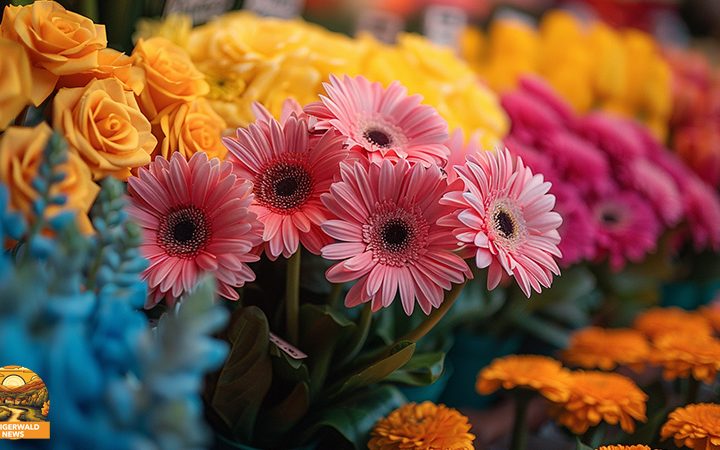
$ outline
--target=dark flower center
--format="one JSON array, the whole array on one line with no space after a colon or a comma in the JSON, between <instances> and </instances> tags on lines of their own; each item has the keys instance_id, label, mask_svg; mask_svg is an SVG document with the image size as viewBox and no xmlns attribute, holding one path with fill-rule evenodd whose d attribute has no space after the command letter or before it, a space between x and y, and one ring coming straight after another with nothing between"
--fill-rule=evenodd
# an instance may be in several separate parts
<instances>
[{"instance_id":1,"label":"dark flower center","mask_svg":"<svg viewBox=\"0 0 720 450\"><path fill-rule=\"evenodd\" d=\"M513 237L515 233L515 223L512 217L506 211L500 210L495 213L494 218L495 224L497 229L504 237L509 239Z\"/></svg>"},{"instance_id":2,"label":"dark flower center","mask_svg":"<svg viewBox=\"0 0 720 450\"><path fill-rule=\"evenodd\" d=\"M313 180L310 172L301 163L280 161L265 168L258 177L255 192L257 201L264 206L276 213L292 213L297 208L303 205L311 195L313 188Z\"/></svg>"},{"instance_id":3,"label":"dark flower center","mask_svg":"<svg viewBox=\"0 0 720 450\"><path fill-rule=\"evenodd\" d=\"M604 211L602 214L602 221L607 224L611 225L616 224L620 221L620 219L616 213L611 211Z\"/></svg>"},{"instance_id":4,"label":"dark flower center","mask_svg":"<svg viewBox=\"0 0 720 450\"><path fill-rule=\"evenodd\" d=\"M377 146L384 148L390 147L392 140L390 136L384 132L380 130L376 129L370 129L365 131L364 136L368 141Z\"/></svg>"},{"instance_id":5,"label":"dark flower center","mask_svg":"<svg viewBox=\"0 0 720 450\"><path fill-rule=\"evenodd\" d=\"M196 256L205 245L209 239L211 232L205 213L200 209L192 205L176 208L161 220L158 231L158 243L170 256L189 257Z\"/></svg>"},{"instance_id":6,"label":"dark flower center","mask_svg":"<svg viewBox=\"0 0 720 450\"><path fill-rule=\"evenodd\" d=\"M408 245L410 238L410 229L404 220L397 219L391 219L382 228L381 232L382 240L386 249L392 252L398 252L404 250Z\"/></svg>"}]
</instances>

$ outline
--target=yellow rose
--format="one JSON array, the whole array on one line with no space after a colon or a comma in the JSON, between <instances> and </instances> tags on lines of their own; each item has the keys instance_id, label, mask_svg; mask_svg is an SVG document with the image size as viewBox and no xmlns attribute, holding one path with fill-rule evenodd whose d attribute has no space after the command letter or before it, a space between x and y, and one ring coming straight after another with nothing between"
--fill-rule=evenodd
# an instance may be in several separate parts
<instances>
[{"instance_id":1,"label":"yellow rose","mask_svg":"<svg viewBox=\"0 0 720 450\"><path fill-rule=\"evenodd\" d=\"M96 179L109 175L124 180L130 176L131 169L143 166L150 162L150 156L157 143L156 138L152 135L150 122L140 111L132 92L125 91L121 82L114 78L94 80L84 88L64 88L59 90L54 99L53 112L53 126L64 135L71 150L77 153L87 163Z\"/></svg>"},{"instance_id":2,"label":"yellow rose","mask_svg":"<svg viewBox=\"0 0 720 450\"><path fill-rule=\"evenodd\" d=\"M149 19L145 18L138 20L136 27L136 31L133 37L134 43L140 39L148 39L154 37L162 37L167 39L179 46L185 48L187 47L190 34L192 27L192 19L189 15L183 14L173 13L161 20Z\"/></svg>"},{"instance_id":3,"label":"yellow rose","mask_svg":"<svg viewBox=\"0 0 720 450\"><path fill-rule=\"evenodd\" d=\"M144 86L144 73L140 68L133 66L133 58L109 47L98 52L98 66L88 71L78 73L61 77L58 83L58 87L84 87L95 78L99 79L114 78L120 80L126 90L130 90L139 95Z\"/></svg>"},{"instance_id":4,"label":"yellow rose","mask_svg":"<svg viewBox=\"0 0 720 450\"><path fill-rule=\"evenodd\" d=\"M226 127L225 121L214 111L205 99L198 99L191 103L184 103L160 116L156 120L154 128L158 143L155 153L169 159L173 152L180 152L186 159L190 159L193 154L203 150L210 158L216 157L224 160L227 150L220 139Z\"/></svg>"},{"instance_id":5,"label":"yellow rose","mask_svg":"<svg viewBox=\"0 0 720 450\"><path fill-rule=\"evenodd\" d=\"M32 82L29 60L22 46L12 41L0 38L0 52L3 56L0 60L0 102L0 131L4 130L15 118L29 102Z\"/></svg>"},{"instance_id":6,"label":"yellow rose","mask_svg":"<svg viewBox=\"0 0 720 450\"><path fill-rule=\"evenodd\" d=\"M44 122L34 128L18 127L9 127L0 139L0 180L8 186L10 195L10 204L13 209L20 211L32 222L33 220L32 203L37 197L37 193L32 186L32 180L36 177L39 165L43 158L43 152L53 130ZM77 154L69 153L67 161L59 167L65 174L65 178L53 187L51 195L63 194L68 198L64 206L48 206L47 215L51 217L62 210L73 210L77 212L77 222L80 230L87 233L92 232L93 228L87 214L92 205L100 187L92 181L90 170Z\"/></svg>"},{"instance_id":7,"label":"yellow rose","mask_svg":"<svg viewBox=\"0 0 720 450\"><path fill-rule=\"evenodd\" d=\"M95 25L89 18L66 10L59 4L53 1L37 1L28 6L6 6L0 26L0 32L3 37L21 43L26 49L33 68L33 79L32 102L37 106L47 98L54 88L59 76L90 70L98 66L98 51L106 47L107 41L104 25Z\"/></svg>"},{"instance_id":8,"label":"yellow rose","mask_svg":"<svg viewBox=\"0 0 720 450\"><path fill-rule=\"evenodd\" d=\"M146 40L139 39L132 54L138 67L142 68L145 73L145 85L139 97L141 108L148 118L153 119L164 109L175 106L181 103L191 102L197 98L206 95L210 90L204 76L194 65L186 51L164 38L157 37Z\"/></svg>"}]
</instances>

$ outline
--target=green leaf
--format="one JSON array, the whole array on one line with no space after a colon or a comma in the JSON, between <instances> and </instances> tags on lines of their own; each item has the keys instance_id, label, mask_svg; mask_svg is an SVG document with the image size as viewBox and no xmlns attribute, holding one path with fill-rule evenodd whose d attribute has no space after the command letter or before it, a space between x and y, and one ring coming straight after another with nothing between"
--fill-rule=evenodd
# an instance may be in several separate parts
<instances>
[{"instance_id":1,"label":"green leaf","mask_svg":"<svg viewBox=\"0 0 720 450\"><path fill-rule=\"evenodd\" d=\"M302 382L297 384L288 396L276 406L268 410L261 418L261 422L258 426L259 434L263 435L268 434L280 435L285 433L298 423L305 415L309 409L310 403L309 387L307 383Z\"/></svg>"},{"instance_id":2,"label":"green leaf","mask_svg":"<svg viewBox=\"0 0 720 450\"><path fill-rule=\"evenodd\" d=\"M408 341L402 341L392 348L388 355L382 359L372 363L358 372L350 376L338 386L331 390L330 395L336 395L340 393L346 392L376 383L381 381L398 369L406 364L411 358L415 349L415 343Z\"/></svg>"},{"instance_id":3,"label":"green leaf","mask_svg":"<svg viewBox=\"0 0 720 450\"><path fill-rule=\"evenodd\" d=\"M318 414L310 418L307 425L303 427L304 431L301 435L301 442L307 441L323 428L328 427L334 429L357 449L365 448L368 435L376 422L404 404L406 400L397 388L389 385L376 385L355 393L332 405L318 412Z\"/></svg>"},{"instance_id":4,"label":"green leaf","mask_svg":"<svg viewBox=\"0 0 720 450\"><path fill-rule=\"evenodd\" d=\"M580 440L580 438L576 437L576 449L574 450L594 450L593 448L587 445L583 444Z\"/></svg>"},{"instance_id":5,"label":"green leaf","mask_svg":"<svg viewBox=\"0 0 720 450\"><path fill-rule=\"evenodd\" d=\"M236 310L228 334L231 347L230 353L220 373L210 402L213 409L229 428L235 437L246 442L251 441L258 413L272 382L272 362L268 351L269 341L269 327L264 313L258 307L248 307Z\"/></svg>"},{"instance_id":6,"label":"green leaf","mask_svg":"<svg viewBox=\"0 0 720 450\"><path fill-rule=\"evenodd\" d=\"M354 330L356 326L354 322L350 320L341 313L324 305L304 304L300 310L300 322L302 325L300 332L300 350L311 356L315 353L336 345L342 340L346 339Z\"/></svg>"},{"instance_id":7,"label":"green leaf","mask_svg":"<svg viewBox=\"0 0 720 450\"><path fill-rule=\"evenodd\" d=\"M385 380L388 381L400 383L413 386L425 386L433 383L443 374L445 353L441 352L432 352L434 353L414 354L409 362L400 369L390 374Z\"/></svg>"}]
</instances>

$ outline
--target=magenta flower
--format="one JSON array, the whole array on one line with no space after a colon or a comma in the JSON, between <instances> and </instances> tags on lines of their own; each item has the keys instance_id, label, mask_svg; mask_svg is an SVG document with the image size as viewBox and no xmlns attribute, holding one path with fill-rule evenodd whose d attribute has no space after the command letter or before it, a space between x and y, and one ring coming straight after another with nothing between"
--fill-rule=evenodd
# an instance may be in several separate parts
<instances>
[{"instance_id":1,"label":"magenta flower","mask_svg":"<svg viewBox=\"0 0 720 450\"><path fill-rule=\"evenodd\" d=\"M265 251L269 258L275 260L279 255L288 258L297 251L300 243L310 252L318 255L322 247L331 241L319 227L327 218L327 213L319 198L327 191L339 171L339 163L347 157L347 150L343 148L341 137L333 133L326 133L321 136L310 135L306 121L291 114L282 125L274 119L267 118L250 125L247 129L238 129L236 138L223 138L224 142L230 153L229 158L237 174L253 183L254 198L251 209L264 225L263 240L266 244Z\"/></svg>"},{"instance_id":2,"label":"magenta flower","mask_svg":"<svg viewBox=\"0 0 720 450\"><path fill-rule=\"evenodd\" d=\"M565 125L557 114L542 102L537 100L521 91L517 91L504 94L501 99L501 103L511 120L511 135L526 144L535 145L539 142L547 135L558 130L564 129Z\"/></svg>"},{"instance_id":3,"label":"magenta flower","mask_svg":"<svg viewBox=\"0 0 720 450\"><path fill-rule=\"evenodd\" d=\"M232 174L232 164L215 159L209 160L204 152L198 152L187 162L180 153L174 153L170 161L159 156L146 168L140 168L138 175L128 179L130 202L128 213L142 228L143 242L140 248L142 255L149 260L149 266L143 273L151 292L145 307L152 307L163 298L171 305L182 295L192 290L203 273L213 274L217 282L217 294L232 300L238 300L238 293L232 289L256 278L247 263L259 260L258 256L251 253L252 248L261 243L262 226L249 208L252 200L251 183Z\"/></svg>"},{"instance_id":4,"label":"magenta flower","mask_svg":"<svg viewBox=\"0 0 720 450\"><path fill-rule=\"evenodd\" d=\"M444 144L448 138L447 124L431 106L421 105L421 97L417 95L408 96L406 88L396 82L391 83L386 89L379 83L369 81L360 75L354 78L346 76L341 79L331 75L329 83L324 83L327 96L320 95L322 101L305 106L306 113L317 118L316 129L335 129L346 138L346 143L352 151L359 152L361 156L377 163L385 159L406 159L412 162L419 162L427 166L436 164L442 167L446 164L449 151Z\"/></svg>"},{"instance_id":5,"label":"magenta flower","mask_svg":"<svg viewBox=\"0 0 720 450\"><path fill-rule=\"evenodd\" d=\"M521 90L541 103L553 111L559 121L563 122L568 126L574 122L575 118L575 114L572 106L559 96L547 82L543 78L532 75L525 75L520 78L519 86Z\"/></svg>"},{"instance_id":6,"label":"magenta flower","mask_svg":"<svg viewBox=\"0 0 720 450\"><path fill-rule=\"evenodd\" d=\"M330 260L343 260L329 268L326 274L328 280L337 284L357 280L345 298L346 306L351 307L371 301L373 311L389 306L398 292L406 315L412 314L415 300L426 315L441 305L444 297L443 290L451 290L451 283L461 283L472 276L466 262L454 253L457 243L450 230L437 224L438 219L450 213L451 209L438 203L446 188L446 183L438 166L425 167L419 164L412 166L404 159L395 163L385 160L380 165L370 164L368 169L360 162L341 164L341 181L334 183L327 194L322 196L323 204L337 217L322 224L323 230L339 242L324 246L322 256Z\"/></svg>"},{"instance_id":7,"label":"magenta flower","mask_svg":"<svg viewBox=\"0 0 720 450\"><path fill-rule=\"evenodd\" d=\"M555 204L555 197L547 193L552 185L544 180L542 175L535 175L525 166L520 158L516 159L505 149L493 152L484 152L469 160L464 167L458 168L459 174L465 185L464 191L454 191L446 194L441 202L454 208L456 213L441 222L445 225L455 226L454 233L458 240L475 253L476 265L480 268L489 267L487 284L489 289L495 288L501 279L503 272L515 277L522 291L529 297L532 289L539 293L542 287L550 287L554 275L559 275L560 271L553 257L560 258L562 255L558 248L560 240L558 229L562 222L560 215L552 210Z\"/></svg>"},{"instance_id":8,"label":"magenta flower","mask_svg":"<svg viewBox=\"0 0 720 450\"><path fill-rule=\"evenodd\" d=\"M579 262L592 260L596 257L595 226L589 209L574 187L566 183L559 183L554 181L550 192L556 196L555 210L561 215L563 222L558 230L561 240L558 248L562 252L561 267L568 267Z\"/></svg>"},{"instance_id":9,"label":"magenta flower","mask_svg":"<svg viewBox=\"0 0 720 450\"><path fill-rule=\"evenodd\" d=\"M656 248L661 231L661 225L650 205L635 192L618 190L598 199L592 206L593 216L597 230L596 237L598 257L607 257L611 268L616 271L622 269L628 261L639 262L643 260L645 256Z\"/></svg>"}]
</instances>

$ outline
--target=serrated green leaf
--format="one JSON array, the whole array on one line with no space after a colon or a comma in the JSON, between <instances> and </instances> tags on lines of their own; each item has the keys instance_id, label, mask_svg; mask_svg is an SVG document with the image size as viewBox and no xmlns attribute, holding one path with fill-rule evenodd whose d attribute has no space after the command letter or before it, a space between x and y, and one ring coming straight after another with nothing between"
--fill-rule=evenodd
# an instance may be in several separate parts
<instances>
[{"instance_id":1,"label":"serrated green leaf","mask_svg":"<svg viewBox=\"0 0 720 450\"><path fill-rule=\"evenodd\" d=\"M441 352L418 354L413 355L409 362L402 367L386 377L386 381L394 382L412 386L426 386L435 382L442 375L444 367L445 353Z\"/></svg>"},{"instance_id":2,"label":"serrated green leaf","mask_svg":"<svg viewBox=\"0 0 720 450\"><path fill-rule=\"evenodd\" d=\"M366 448L366 442L370 431L377 421L404 404L406 400L397 388L389 385L375 385L357 392L328 407L321 410L308 420L307 424L303 423L301 438L301 443L309 440L325 426L335 430L357 449Z\"/></svg>"},{"instance_id":3,"label":"serrated green leaf","mask_svg":"<svg viewBox=\"0 0 720 450\"><path fill-rule=\"evenodd\" d=\"M246 442L251 441L258 413L272 382L272 362L268 351L269 341L269 327L264 313L258 307L247 307L235 311L228 335L231 347L230 353L220 373L210 402L211 406L232 432L234 437Z\"/></svg>"}]
</instances>

